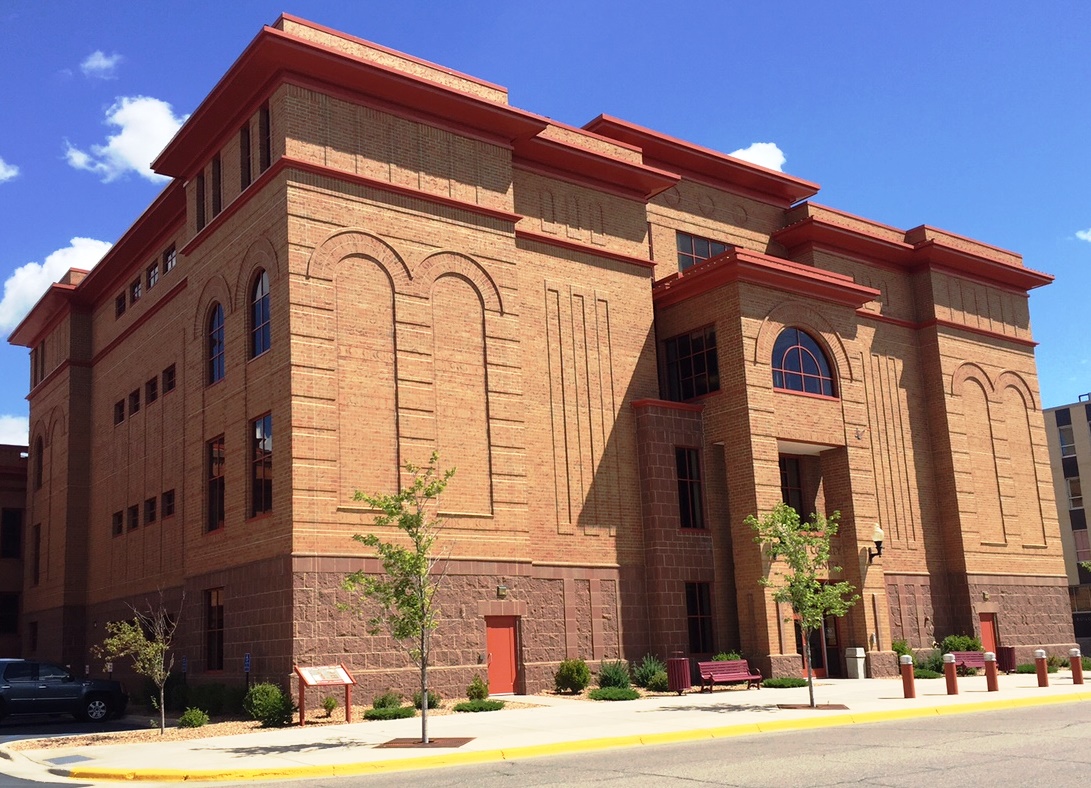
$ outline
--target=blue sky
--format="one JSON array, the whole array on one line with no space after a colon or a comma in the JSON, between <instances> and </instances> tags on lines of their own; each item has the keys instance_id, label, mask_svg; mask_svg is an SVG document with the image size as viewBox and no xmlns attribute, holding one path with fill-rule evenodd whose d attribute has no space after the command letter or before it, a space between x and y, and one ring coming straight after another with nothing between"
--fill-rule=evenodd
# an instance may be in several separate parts
<instances>
[{"instance_id":1,"label":"blue sky","mask_svg":"<svg viewBox=\"0 0 1091 788\"><path fill-rule=\"evenodd\" d=\"M390 2L287 0L79 2L0 0L0 282L0 332L9 333L49 283L70 266L90 267L165 185L148 172L146 165L260 29L284 11L506 86L514 105L579 126L603 111L727 153L753 148L760 161L822 185L817 201L905 229L925 223L1019 252L1029 267L1054 274L1058 280L1030 297L1044 407L1070 402L1091 389L1091 322L1086 302L1091 291L1091 103L1091 4L1066 2L832 2L571 2ZM26 441L28 351L4 345L0 352L0 442Z\"/></svg>"}]
</instances>

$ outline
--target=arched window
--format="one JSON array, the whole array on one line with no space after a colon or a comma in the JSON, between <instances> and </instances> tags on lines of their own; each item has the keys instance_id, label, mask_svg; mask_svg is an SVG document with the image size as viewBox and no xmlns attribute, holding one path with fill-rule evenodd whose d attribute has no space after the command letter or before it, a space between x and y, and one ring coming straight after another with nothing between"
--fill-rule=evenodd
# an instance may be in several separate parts
<instances>
[{"instance_id":1,"label":"arched window","mask_svg":"<svg viewBox=\"0 0 1091 788\"><path fill-rule=\"evenodd\" d=\"M35 439L33 454L34 472L34 485L35 489L41 489L43 485L44 453L43 438L40 436Z\"/></svg>"},{"instance_id":2,"label":"arched window","mask_svg":"<svg viewBox=\"0 0 1091 788\"><path fill-rule=\"evenodd\" d=\"M828 361L822 349L810 335L796 328L785 328L778 337L772 353L773 387L777 389L829 396L835 396L834 385Z\"/></svg>"},{"instance_id":3,"label":"arched window","mask_svg":"<svg viewBox=\"0 0 1091 788\"><path fill-rule=\"evenodd\" d=\"M251 357L255 357L265 352L269 349L271 341L270 326L270 306L269 277L267 271L262 270L255 279L251 294L251 332L252 336L251 349Z\"/></svg>"},{"instance_id":4,"label":"arched window","mask_svg":"<svg viewBox=\"0 0 1091 788\"><path fill-rule=\"evenodd\" d=\"M225 372L225 349L224 326L224 313L222 305L216 303L212 309L208 324L208 383L212 384L224 378Z\"/></svg>"}]
</instances>

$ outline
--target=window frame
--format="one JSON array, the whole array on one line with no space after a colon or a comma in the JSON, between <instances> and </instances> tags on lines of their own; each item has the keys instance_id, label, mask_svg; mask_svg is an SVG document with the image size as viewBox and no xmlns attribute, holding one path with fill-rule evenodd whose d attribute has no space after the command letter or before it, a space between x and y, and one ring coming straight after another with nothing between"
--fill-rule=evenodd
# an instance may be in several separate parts
<instances>
[{"instance_id":1,"label":"window frame","mask_svg":"<svg viewBox=\"0 0 1091 788\"><path fill-rule=\"evenodd\" d=\"M222 177L222 168L221 155L218 153L212 157L210 171L211 179L211 218L215 218L222 212L223 206Z\"/></svg>"},{"instance_id":2,"label":"window frame","mask_svg":"<svg viewBox=\"0 0 1091 788\"><path fill-rule=\"evenodd\" d=\"M273 430L272 413L268 412L250 421L250 459L251 457L249 516L254 518L271 514L273 510Z\"/></svg>"},{"instance_id":3,"label":"window frame","mask_svg":"<svg viewBox=\"0 0 1091 788\"><path fill-rule=\"evenodd\" d=\"M1082 487L1081 480L1079 476L1065 478L1065 487L1069 503L1069 510L1076 510L1084 508L1082 492Z\"/></svg>"},{"instance_id":4,"label":"window frame","mask_svg":"<svg viewBox=\"0 0 1091 788\"><path fill-rule=\"evenodd\" d=\"M196 228L199 233L206 226L205 185L205 178L203 170L197 174L195 182L195 216Z\"/></svg>"},{"instance_id":5,"label":"window frame","mask_svg":"<svg viewBox=\"0 0 1091 788\"><path fill-rule=\"evenodd\" d=\"M206 338L207 344L206 363L207 385L212 385L224 379L226 373L225 358L226 352L225 311L222 304L214 302L209 312L209 317L206 323Z\"/></svg>"},{"instance_id":6,"label":"window frame","mask_svg":"<svg viewBox=\"0 0 1091 788\"><path fill-rule=\"evenodd\" d=\"M1066 425L1058 425L1058 436L1060 448L1060 456L1064 458L1076 456L1075 446L1074 429L1071 423ZM1067 430L1068 442L1065 441L1065 433ZM1070 450L1066 453L1066 449Z\"/></svg>"},{"instance_id":7,"label":"window frame","mask_svg":"<svg viewBox=\"0 0 1091 788\"><path fill-rule=\"evenodd\" d=\"M146 526L157 521L157 508L158 496L152 496L144 500L144 525Z\"/></svg>"},{"instance_id":8,"label":"window frame","mask_svg":"<svg viewBox=\"0 0 1091 788\"><path fill-rule=\"evenodd\" d=\"M128 414L130 418L134 415L139 412L141 408L140 390L139 388L132 391L128 396Z\"/></svg>"},{"instance_id":9,"label":"window frame","mask_svg":"<svg viewBox=\"0 0 1091 788\"><path fill-rule=\"evenodd\" d=\"M256 358L267 352L271 346L271 291L269 275L267 269L259 269L252 281L252 285L250 289L250 301L251 305L250 314L251 326L250 359Z\"/></svg>"},{"instance_id":10,"label":"window frame","mask_svg":"<svg viewBox=\"0 0 1091 788\"><path fill-rule=\"evenodd\" d=\"M162 370L162 392L164 395L172 391L176 388L176 364L172 364Z\"/></svg>"},{"instance_id":11,"label":"window frame","mask_svg":"<svg viewBox=\"0 0 1091 788\"><path fill-rule=\"evenodd\" d=\"M140 525L140 514L138 505L134 504L129 506L127 509L127 514L126 518L127 522L127 531L133 531L138 529Z\"/></svg>"},{"instance_id":12,"label":"window frame","mask_svg":"<svg viewBox=\"0 0 1091 788\"><path fill-rule=\"evenodd\" d=\"M834 373L834 367L831 363L827 351L815 337L803 329L796 326L785 326L777 335L770 357L772 373L772 386L775 391L832 399L838 399L839 395ZM797 351L799 370L789 368L785 362L792 351ZM805 355L814 361L817 372L807 371L805 367ZM817 381L818 392L807 389L811 381ZM785 338L793 343L785 346L781 340ZM799 388L790 385L798 380ZM809 340L813 347L808 346L804 340Z\"/></svg>"},{"instance_id":13,"label":"window frame","mask_svg":"<svg viewBox=\"0 0 1091 788\"><path fill-rule=\"evenodd\" d=\"M714 638L711 601L711 582L685 582L684 587L688 641L690 654L711 654L714 648Z\"/></svg>"},{"instance_id":14,"label":"window frame","mask_svg":"<svg viewBox=\"0 0 1091 788\"><path fill-rule=\"evenodd\" d=\"M142 279L138 277L137 279L131 282L128 290L129 292L130 306L134 305L142 298L143 294Z\"/></svg>"},{"instance_id":15,"label":"window frame","mask_svg":"<svg viewBox=\"0 0 1091 788\"><path fill-rule=\"evenodd\" d=\"M225 630L224 587L205 589L205 630L204 635L205 643L206 671L222 671L224 666L224 634Z\"/></svg>"},{"instance_id":16,"label":"window frame","mask_svg":"<svg viewBox=\"0 0 1091 788\"><path fill-rule=\"evenodd\" d=\"M126 410L126 402L124 398L114 403L113 422L115 426L116 426L124 422Z\"/></svg>"},{"instance_id":17,"label":"window frame","mask_svg":"<svg viewBox=\"0 0 1091 788\"><path fill-rule=\"evenodd\" d=\"M124 519L125 515L123 510L120 510L113 513L111 519L111 528L112 536L117 537L123 535L125 531L124 524Z\"/></svg>"},{"instance_id":18,"label":"window frame","mask_svg":"<svg viewBox=\"0 0 1091 788\"><path fill-rule=\"evenodd\" d=\"M718 393L720 389L716 327L714 323L664 339L662 345L663 357L664 390L665 398L671 401L685 402ZM698 341L701 345L701 350L693 350Z\"/></svg>"},{"instance_id":19,"label":"window frame","mask_svg":"<svg viewBox=\"0 0 1091 788\"><path fill-rule=\"evenodd\" d=\"M678 497L679 523L680 528L685 531L707 531L704 506L703 484L701 470L701 448L686 446L675 446L675 465Z\"/></svg>"},{"instance_id":20,"label":"window frame","mask_svg":"<svg viewBox=\"0 0 1091 788\"><path fill-rule=\"evenodd\" d=\"M780 475L781 493L782 501L793 508L802 519L804 506L803 467L799 457L791 455L779 455L778 462ZM795 486L792 485L793 469Z\"/></svg>"},{"instance_id":21,"label":"window frame","mask_svg":"<svg viewBox=\"0 0 1091 788\"><path fill-rule=\"evenodd\" d=\"M176 502L175 489L170 489L162 493L160 505L160 518L164 520L175 515Z\"/></svg>"},{"instance_id":22,"label":"window frame","mask_svg":"<svg viewBox=\"0 0 1091 788\"><path fill-rule=\"evenodd\" d=\"M252 182L252 158L250 128L250 124L248 120L241 128L239 137L240 159L240 191L244 191Z\"/></svg>"},{"instance_id":23,"label":"window frame","mask_svg":"<svg viewBox=\"0 0 1091 788\"><path fill-rule=\"evenodd\" d=\"M127 298L127 294L123 292L115 298L115 319L118 319L123 316L127 308L128 303Z\"/></svg>"},{"instance_id":24,"label":"window frame","mask_svg":"<svg viewBox=\"0 0 1091 788\"><path fill-rule=\"evenodd\" d=\"M678 271L682 272L704 261L720 255L734 248L733 245L676 229L676 247L678 266Z\"/></svg>"},{"instance_id":25,"label":"window frame","mask_svg":"<svg viewBox=\"0 0 1091 788\"><path fill-rule=\"evenodd\" d=\"M149 405L157 401L159 384L158 376L155 376L147 381L146 382L144 388L144 394L145 404Z\"/></svg>"},{"instance_id":26,"label":"window frame","mask_svg":"<svg viewBox=\"0 0 1091 788\"><path fill-rule=\"evenodd\" d=\"M177 266L177 252L175 244L171 244L162 253L163 270L162 272L164 275L172 271Z\"/></svg>"},{"instance_id":27,"label":"window frame","mask_svg":"<svg viewBox=\"0 0 1091 788\"><path fill-rule=\"evenodd\" d=\"M226 452L225 435L222 434L206 442L206 510L205 533L215 533L223 530L225 526L225 514L226 492L225 478L226 466Z\"/></svg>"}]
</instances>

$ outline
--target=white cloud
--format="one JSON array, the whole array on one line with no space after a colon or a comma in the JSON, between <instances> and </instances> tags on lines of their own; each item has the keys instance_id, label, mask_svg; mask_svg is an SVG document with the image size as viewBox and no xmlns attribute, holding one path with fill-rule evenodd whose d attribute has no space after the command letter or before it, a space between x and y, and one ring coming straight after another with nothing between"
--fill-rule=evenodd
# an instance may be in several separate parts
<instances>
[{"instance_id":1,"label":"white cloud","mask_svg":"<svg viewBox=\"0 0 1091 788\"><path fill-rule=\"evenodd\" d=\"M91 145L87 152L66 142L66 160L72 167L89 171L100 175L103 182L111 182L131 171L151 181L166 180L150 170L150 165L174 135L188 116L176 117L170 104L152 97L120 97L106 112L106 123L121 129L117 134L108 136L105 145Z\"/></svg>"},{"instance_id":2,"label":"white cloud","mask_svg":"<svg viewBox=\"0 0 1091 788\"><path fill-rule=\"evenodd\" d=\"M90 78L115 79L117 67L123 58L118 54L106 55L100 50L96 50L79 65L84 75Z\"/></svg>"},{"instance_id":3,"label":"white cloud","mask_svg":"<svg viewBox=\"0 0 1091 788\"><path fill-rule=\"evenodd\" d=\"M1079 239L1084 241L1091 242L1091 229L1076 231L1075 235Z\"/></svg>"},{"instance_id":4,"label":"white cloud","mask_svg":"<svg viewBox=\"0 0 1091 788\"><path fill-rule=\"evenodd\" d=\"M26 416L0 415L0 444L27 446L29 435L29 422Z\"/></svg>"},{"instance_id":5,"label":"white cloud","mask_svg":"<svg viewBox=\"0 0 1091 788\"><path fill-rule=\"evenodd\" d=\"M20 171L17 166L6 163L2 157L0 157L0 183L2 183L13 179L18 176Z\"/></svg>"},{"instance_id":6,"label":"white cloud","mask_svg":"<svg viewBox=\"0 0 1091 788\"><path fill-rule=\"evenodd\" d=\"M769 142L755 142L748 147L734 151L729 155L772 170L781 171L786 160L785 155L775 143Z\"/></svg>"},{"instance_id":7,"label":"white cloud","mask_svg":"<svg viewBox=\"0 0 1091 788\"><path fill-rule=\"evenodd\" d=\"M10 329L18 325L45 291L71 268L92 269L113 245L107 242L88 238L77 237L70 240L69 246L57 250L48 255L43 263L29 262L15 269L3 284L3 296L0 300L0 329Z\"/></svg>"}]
</instances>

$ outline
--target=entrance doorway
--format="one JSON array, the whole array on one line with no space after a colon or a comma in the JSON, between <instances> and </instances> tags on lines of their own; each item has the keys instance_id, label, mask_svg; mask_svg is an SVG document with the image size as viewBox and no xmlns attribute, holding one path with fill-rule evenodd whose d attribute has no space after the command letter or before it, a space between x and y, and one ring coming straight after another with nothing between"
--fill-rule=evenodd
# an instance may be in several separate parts
<instances>
[{"instance_id":1,"label":"entrance doorway","mask_svg":"<svg viewBox=\"0 0 1091 788\"><path fill-rule=\"evenodd\" d=\"M515 694L518 681L518 669L517 616L491 616L485 618L487 631L486 635L488 682L490 694Z\"/></svg>"},{"instance_id":2,"label":"entrance doorway","mask_svg":"<svg viewBox=\"0 0 1091 788\"><path fill-rule=\"evenodd\" d=\"M807 646L812 672L816 678L837 678L843 676L841 661L841 651L837 616L827 616L819 629L811 632ZM796 643L797 651L803 656L803 647L802 631L797 622L795 626ZM801 659L801 675L806 676L806 663Z\"/></svg>"},{"instance_id":3,"label":"entrance doorway","mask_svg":"<svg viewBox=\"0 0 1091 788\"><path fill-rule=\"evenodd\" d=\"M982 646L984 651L997 652L997 647L999 642L996 617L996 613L980 613L980 618L981 640Z\"/></svg>"}]
</instances>

